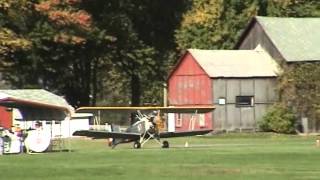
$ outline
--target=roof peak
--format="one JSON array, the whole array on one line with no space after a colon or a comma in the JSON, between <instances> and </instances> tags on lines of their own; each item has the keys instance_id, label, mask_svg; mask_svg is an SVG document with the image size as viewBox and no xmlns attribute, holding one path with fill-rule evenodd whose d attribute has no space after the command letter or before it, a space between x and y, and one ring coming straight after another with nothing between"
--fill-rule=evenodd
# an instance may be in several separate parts
<instances>
[{"instance_id":1,"label":"roof peak","mask_svg":"<svg viewBox=\"0 0 320 180\"><path fill-rule=\"evenodd\" d=\"M272 42L281 53L286 61L290 62L297 61L316 61L320 60L319 45L320 36L318 30L320 27L320 18L316 18L312 17L308 18L283 17L265 17L257 16L256 19Z\"/></svg>"},{"instance_id":2,"label":"roof peak","mask_svg":"<svg viewBox=\"0 0 320 180\"><path fill-rule=\"evenodd\" d=\"M299 20L304 19L319 19L320 21L320 17L283 17L269 16L255 16L256 19L277 19L275 20L284 19L295 19Z\"/></svg>"},{"instance_id":3,"label":"roof peak","mask_svg":"<svg viewBox=\"0 0 320 180\"><path fill-rule=\"evenodd\" d=\"M234 53L232 52L237 53L244 53L257 52L266 51L261 47L259 47L259 45L254 49L236 49L238 50L232 49L228 50L224 49L212 49L214 50L208 49L187 49L188 52L193 52L197 51L208 52L216 53L223 52Z\"/></svg>"},{"instance_id":4,"label":"roof peak","mask_svg":"<svg viewBox=\"0 0 320 180\"><path fill-rule=\"evenodd\" d=\"M192 49L188 49L188 53L190 53L195 61L198 63L211 78L226 77L273 77L277 76L278 68L277 63L272 59L270 55L261 48L249 50L206 50Z\"/></svg>"}]
</instances>

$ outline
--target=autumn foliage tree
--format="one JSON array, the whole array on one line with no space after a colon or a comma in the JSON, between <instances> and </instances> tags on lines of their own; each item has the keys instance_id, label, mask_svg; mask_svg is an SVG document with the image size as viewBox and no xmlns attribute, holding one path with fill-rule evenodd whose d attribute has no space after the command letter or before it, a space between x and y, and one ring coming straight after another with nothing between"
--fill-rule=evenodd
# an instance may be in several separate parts
<instances>
[{"instance_id":1,"label":"autumn foliage tree","mask_svg":"<svg viewBox=\"0 0 320 180\"><path fill-rule=\"evenodd\" d=\"M93 104L96 95L99 82L97 78L99 66L105 63L104 55L110 44L114 41L114 37L108 36L106 30L102 30L93 24L91 15L79 7L82 1L78 0L48 0L35 3L28 1L20 0L14 4L10 2L3 7L10 7L3 10L11 11L9 13L3 12L2 20L4 21L3 26L7 26L14 30L18 34L7 34L17 38L10 41L11 44L21 42L21 47L33 47L22 51L15 51L10 57L10 68L7 67L3 73L4 78L10 82L14 88L44 88L66 97L70 104L76 106ZM11 52L18 48L9 47ZM16 39L21 36L25 39Z\"/></svg>"},{"instance_id":2,"label":"autumn foliage tree","mask_svg":"<svg viewBox=\"0 0 320 180\"><path fill-rule=\"evenodd\" d=\"M259 9L258 6L258 1L252 0L241 1L229 0L228 1L222 0L193 0L189 9L184 15L181 23L181 27L176 31L176 41L180 50L184 50L189 48L208 49L232 49L237 40L240 35L240 29L244 28L246 23L248 22L250 18L258 14Z\"/></svg>"},{"instance_id":3,"label":"autumn foliage tree","mask_svg":"<svg viewBox=\"0 0 320 180\"><path fill-rule=\"evenodd\" d=\"M29 8L31 4L26 1L19 1L1 0L0 3L0 69L2 73L0 81L0 86L3 88L10 88L12 84L4 79L6 73L10 74L10 72L15 71L14 66L13 60L17 57L17 53L28 51L32 48L32 44L23 32L25 32L27 28L26 27L25 21L30 13Z\"/></svg>"},{"instance_id":4,"label":"autumn foliage tree","mask_svg":"<svg viewBox=\"0 0 320 180\"><path fill-rule=\"evenodd\" d=\"M72 105L77 106L95 104L99 86L101 86L102 81L99 81L100 71L109 61L105 56L115 40L115 37L108 35L106 30L100 28L94 23L91 15L85 10L81 8L82 0L48 0L35 5L35 9L43 20L38 23L39 27L35 28L32 35L35 41L41 40L37 50L36 54L47 54L41 57L50 65L47 67L43 67L44 71L44 79L42 79L43 85L53 88L58 87L59 92L65 95L67 99ZM48 29L47 34L43 34L43 28ZM48 49L43 48L48 46Z\"/></svg>"},{"instance_id":5,"label":"autumn foliage tree","mask_svg":"<svg viewBox=\"0 0 320 180\"><path fill-rule=\"evenodd\" d=\"M85 43L87 39L80 33L90 32L92 29L92 21L91 16L86 11L75 8L73 6L82 1L80 0L64 0L66 1L58 0L50 0L46 1L43 1L38 4L35 4L35 10L48 18L49 22L53 25L57 27L57 30L63 30L54 35L54 41L58 43L72 44L75 45Z\"/></svg>"}]
</instances>

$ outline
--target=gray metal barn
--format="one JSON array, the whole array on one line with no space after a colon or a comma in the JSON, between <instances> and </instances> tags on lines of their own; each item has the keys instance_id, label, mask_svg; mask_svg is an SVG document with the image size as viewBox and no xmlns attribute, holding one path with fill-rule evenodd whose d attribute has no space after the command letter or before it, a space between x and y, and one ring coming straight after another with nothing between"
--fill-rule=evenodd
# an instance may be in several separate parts
<instances>
[{"instance_id":1,"label":"gray metal barn","mask_svg":"<svg viewBox=\"0 0 320 180\"><path fill-rule=\"evenodd\" d=\"M287 63L308 62L320 61L320 35L319 31L320 27L320 18L311 17L309 18L277 17L265 17L257 16L251 20L239 39L236 45L235 49L240 49L244 50L255 49L259 44L276 60L281 62L283 61Z\"/></svg>"},{"instance_id":2,"label":"gray metal barn","mask_svg":"<svg viewBox=\"0 0 320 180\"><path fill-rule=\"evenodd\" d=\"M247 50L256 48L259 45L273 57L281 65L287 65L289 66L298 63L308 62L309 63L320 63L320 35L319 31L320 27L320 18L318 17L299 18L289 17L265 17L257 16L251 20L239 39L238 43L236 44L235 49ZM304 128L304 132L313 131L320 128L315 119L301 118L301 122Z\"/></svg>"},{"instance_id":3,"label":"gray metal barn","mask_svg":"<svg viewBox=\"0 0 320 180\"><path fill-rule=\"evenodd\" d=\"M205 105L209 103L216 107L211 118L213 129L219 131L256 130L257 123L265 113L268 107L277 101L277 94L275 90L276 86L276 80L278 69L277 63L270 57L270 55L261 49L251 50L207 50L189 49L186 53L179 61L175 68L169 77L169 104L177 106L196 105ZM207 84L205 76L208 78L208 86L203 86ZM201 87L194 86L198 84L204 84ZM211 92L210 95L206 95L207 92ZM198 76L204 78L196 78ZM200 102L198 98L202 99ZM205 97L208 99L203 99Z\"/></svg>"},{"instance_id":4,"label":"gray metal barn","mask_svg":"<svg viewBox=\"0 0 320 180\"><path fill-rule=\"evenodd\" d=\"M214 124L215 130L237 131L248 130L255 130L257 127L257 122L260 120L267 110L269 106L276 102L277 98L275 91L275 86L276 82L275 77L260 77L241 77L233 78L227 77L217 78L213 79L214 88L213 89L214 99L214 103L216 108L214 112Z\"/></svg>"}]
</instances>

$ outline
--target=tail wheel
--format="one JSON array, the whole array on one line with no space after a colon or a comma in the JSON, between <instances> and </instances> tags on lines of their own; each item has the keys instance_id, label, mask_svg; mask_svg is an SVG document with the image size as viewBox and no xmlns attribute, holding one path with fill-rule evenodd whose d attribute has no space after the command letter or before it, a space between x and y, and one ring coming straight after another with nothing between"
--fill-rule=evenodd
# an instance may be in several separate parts
<instances>
[{"instance_id":1,"label":"tail wheel","mask_svg":"<svg viewBox=\"0 0 320 180\"><path fill-rule=\"evenodd\" d=\"M162 145L163 143L162 148L169 148L169 142L167 141L163 141Z\"/></svg>"},{"instance_id":2,"label":"tail wheel","mask_svg":"<svg viewBox=\"0 0 320 180\"><path fill-rule=\"evenodd\" d=\"M140 142L136 142L138 141L134 142L133 147L135 149L140 149L141 147L141 146Z\"/></svg>"}]
</instances>

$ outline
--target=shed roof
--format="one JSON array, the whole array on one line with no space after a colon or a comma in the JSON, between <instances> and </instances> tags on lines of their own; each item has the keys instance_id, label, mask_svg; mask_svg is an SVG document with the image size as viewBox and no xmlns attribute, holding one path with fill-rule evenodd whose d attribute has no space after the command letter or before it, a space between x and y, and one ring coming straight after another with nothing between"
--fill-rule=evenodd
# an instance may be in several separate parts
<instances>
[{"instance_id":1,"label":"shed roof","mask_svg":"<svg viewBox=\"0 0 320 180\"><path fill-rule=\"evenodd\" d=\"M42 89L20 89L16 90L0 90L0 105L8 107L17 108L19 109L26 120L61 120L65 118L66 114L72 112L72 107L67 103L65 99L52 93Z\"/></svg>"},{"instance_id":2,"label":"shed roof","mask_svg":"<svg viewBox=\"0 0 320 180\"><path fill-rule=\"evenodd\" d=\"M286 61L290 62L301 61L320 61L320 35L319 31L320 27L320 18L311 18L313 17L305 18L281 17L265 17L257 16L250 22L257 22L261 25L265 32L272 42L280 52ZM248 30L246 30L243 36L246 36ZM240 38L240 42L241 41L244 37ZM248 26L249 30L252 26Z\"/></svg>"},{"instance_id":3,"label":"shed roof","mask_svg":"<svg viewBox=\"0 0 320 180\"><path fill-rule=\"evenodd\" d=\"M188 51L194 58L198 63L211 78L226 77L276 77L278 72L279 72L277 63L270 57L268 53L261 49L251 50L209 50L189 49Z\"/></svg>"}]
</instances>

